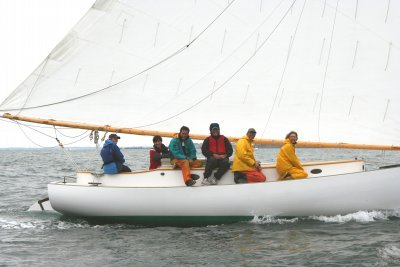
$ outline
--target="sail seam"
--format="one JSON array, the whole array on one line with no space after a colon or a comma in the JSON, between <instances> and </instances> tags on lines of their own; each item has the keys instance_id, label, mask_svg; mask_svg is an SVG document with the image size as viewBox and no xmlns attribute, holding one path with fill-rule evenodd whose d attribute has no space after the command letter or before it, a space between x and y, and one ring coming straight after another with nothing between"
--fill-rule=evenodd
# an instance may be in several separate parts
<instances>
[{"instance_id":1,"label":"sail seam","mask_svg":"<svg viewBox=\"0 0 400 267\"><path fill-rule=\"evenodd\" d=\"M317 131L318 140L320 143L320 128L321 114L323 99L325 86L328 69L329 65L331 52L332 48L333 37L335 28L337 15L338 11L339 0L337 0L336 8L335 13L332 29L331 33L331 37L328 52L328 56L324 74L322 86L321 91L320 103L319 108L318 114Z\"/></svg>"},{"instance_id":2,"label":"sail seam","mask_svg":"<svg viewBox=\"0 0 400 267\"><path fill-rule=\"evenodd\" d=\"M289 13L293 6L296 2L296 0L293 1L293 2L287 10L280 20L267 37L260 45L256 51L230 76L219 86L211 93L208 94L187 108L181 111L162 120L144 125L136 126L133 128L142 128L158 124L167 121L180 115L197 106L204 101L209 98L211 94L216 92L220 90L222 88L241 71L257 54L277 29Z\"/></svg>"}]
</instances>

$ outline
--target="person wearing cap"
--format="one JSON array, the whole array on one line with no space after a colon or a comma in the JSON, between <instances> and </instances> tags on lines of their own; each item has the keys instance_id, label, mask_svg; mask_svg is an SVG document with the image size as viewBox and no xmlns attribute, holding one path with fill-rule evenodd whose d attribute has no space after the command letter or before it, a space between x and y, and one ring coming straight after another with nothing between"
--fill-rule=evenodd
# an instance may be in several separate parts
<instances>
[{"instance_id":1,"label":"person wearing cap","mask_svg":"<svg viewBox=\"0 0 400 267\"><path fill-rule=\"evenodd\" d=\"M236 183L245 183L266 182L266 176L262 173L261 169L260 162L255 160L254 153L253 141L256 135L256 132L254 128L249 128L246 135L237 141L235 153L232 168L233 173L234 171L234 179Z\"/></svg>"},{"instance_id":2,"label":"person wearing cap","mask_svg":"<svg viewBox=\"0 0 400 267\"><path fill-rule=\"evenodd\" d=\"M161 159L164 158L169 158L170 156L169 149L162 142L162 137L158 135L157 135L153 137L153 149L150 150L150 165L149 169L155 169L161 166Z\"/></svg>"},{"instance_id":3,"label":"person wearing cap","mask_svg":"<svg viewBox=\"0 0 400 267\"><path fill-rule=\"evenodd\" d=\"M120 137L116 134L110 134L108 140L106 140L100 153L101 156L103 161L103 165L102 167L104 171L104 173L109 174L116 174L122 172L131 172L131 169L123 164L125 161L124 157L119 148L117 144Z\"/></svg>"},{"instance_id":4,"label":"person wearing cap","mask_svg":"<svg viewBox=\"0 0 400 267\"><path fill-rule=\"evenodd\" d=\"M209 128L211 135L204 140L202 146L202 153L207 159L205 168L204 177L202 184L205 185L216 185L218 180L229 170L230 166L229 162L229 158L233 153L233 149L231 144L226 136L220 135L220 128L218 123L211 123ZM212 177L211 176L214 169L218 169Z\"/></svg>"},{"instance_id":5,"label":"person wearing cap","mask_svg":"<svg viewBox=\"0 0 400 267\"><path fill-rule=\"evenodd\" d=\"M277 158L276 168L279 174L279 180L288 179L298 179L307 178L308 174L304 170L298 158L295 153L295 145L297 144L298 136L297 132L292 131L287 134L285 139L284 144L281 148Z\"/></svg>"},{"instance_id":6,"label":"person wearing cap","mask_svg":"<svg viewBox=\"0 0 400 267\"><path fill-rule=\"evenodd\" d=\"M190 139L189 135L190 129L186 126L182 126L179 133L174 135L174 138L170 142L169 147L171 159L171 164L178 166L182 171L183 180L187 186L193 186L196 182L199 176L195 174L191 174L190 169L193 168L197 168L202 166L202 161L197 160L196 153L196 149L192 140Z\"/></svg>"}]
</instances>

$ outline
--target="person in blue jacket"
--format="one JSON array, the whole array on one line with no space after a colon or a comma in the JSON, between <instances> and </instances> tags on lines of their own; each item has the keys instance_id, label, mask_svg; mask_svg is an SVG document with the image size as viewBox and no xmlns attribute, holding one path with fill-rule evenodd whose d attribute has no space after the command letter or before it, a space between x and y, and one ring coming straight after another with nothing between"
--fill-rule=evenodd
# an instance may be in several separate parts
<instances>
[{"instance_id":1,"label":"person in blue jacket","mask_svg":"<svg viewBox=\"0 0 400 267\"><path fill-rule=\"evenodd\" d=\"M118 141L121 138L116 134L110 134L108 140L106 140L100 153L101 156L103 161L103 167L104 173L109 174L116 174L122 172L131 172L131 169L123 164L125 161L124 157L119 148L117 145Z\"/></svg>"}]
</instances>

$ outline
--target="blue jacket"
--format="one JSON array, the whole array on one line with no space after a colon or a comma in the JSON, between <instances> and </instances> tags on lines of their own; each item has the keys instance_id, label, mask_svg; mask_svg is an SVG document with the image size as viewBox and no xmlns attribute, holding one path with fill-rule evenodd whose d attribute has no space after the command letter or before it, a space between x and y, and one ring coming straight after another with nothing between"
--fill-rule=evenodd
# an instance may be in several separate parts
<instances>
[{"instance_id":1,"label":"blue jacket","mask_svg":"<svg viewBox=\"0 0 400 267\"><path fill-rule=\"evenodd\" d=\"M177 136L170 141L169 148L171 156L171 159L175 158L178 159L196 159L196 149L194 145L192 140L188 137L185 141L183 141Z\"/></svg>"},{"instance_id":2,"label":"blue jacket","mask_svg":"<svg viewBox=\"0 0 400 267\"><path fill-rule=\"evenodd\" d=\"M122 165L125 161L124 157L119 148L119 147L110 140L106 140L100 153L101 156L103 161L103 169L106 174L115 174L119 172L122 168Z\"/></svg>"}]
</instances>

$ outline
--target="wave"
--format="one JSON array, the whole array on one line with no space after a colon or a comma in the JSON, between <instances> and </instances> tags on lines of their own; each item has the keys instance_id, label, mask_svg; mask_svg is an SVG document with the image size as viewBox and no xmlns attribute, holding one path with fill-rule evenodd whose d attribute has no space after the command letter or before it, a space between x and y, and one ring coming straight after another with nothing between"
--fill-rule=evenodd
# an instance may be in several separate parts
<instances>
[{"instance_id":1,"label":"wave","mask_svg":"<svg viewBox=\"0 0 400 267\"><path fill-rule=\"evenodd\" d=\"M292 218L283 218L272 216L267 215L263 216L254 216L254 217L250 222L250 223L261 224L281 224L294 223L298 222L299 218L296 217Z\"/></svg>"},{"instance_id":2,"label":"wave","mask_svg":"<svg viewBox=\"0 0 400 267\"><path fill-rule=\"evenodd\" d=\"M320 221L328 223L344 223L353 221L358 222L364 223L371 222L379 220L387 220L391 218L389 217L400 217L400 211L396 210L394 211L359 211L357 212L344 215L326 216L310 216L309 218L311 219Z\"/></svg>"},{"instance_id":3,"label":"wave","mask_svg":"<svg viewBox=\"0 0 400 267\"><path fill-rule=\"evenodd\" d=\"M57 221L33 221L31 220L27 221L21 220L23 221L5 219L0 217L0 229L4 230L8 230L31 229L37 229L41 230L46 229L46 230L51 229L64 230L71 229L84 228L103 227L101 226L93 226L88 224L84 222L75 223L56 220Z\"/></svg>"},{"instance_id":4,"label":"wave","mask_svg":"<svg viewBox=\"0 0 400 267\"><path fill-rule=\"evenodd\" d=\"M379 252L380 257L386 262L397 263L400 259L400 248L397 247L393 245L388 245L378 250Z\"/></svg>"},{"instance_id":5,"label":"wave","mask_svg":"<svg viewBox=\"0 0 400 267\"><path fill-rule=\"evenodd\" d=\"M268 215L260 216L255 216L249 223L262 224L280 224L295 223L300 221L309 220L314 220L323 222L328 223L345 223L355 221L353 222L365 223L377 221L382 220L387 220L394 217L400 218L400 210L394 210L392 211L360 211L344 215L324 216L293 217L289 218L273 216Z\"/></svg>"}]
</instances>

